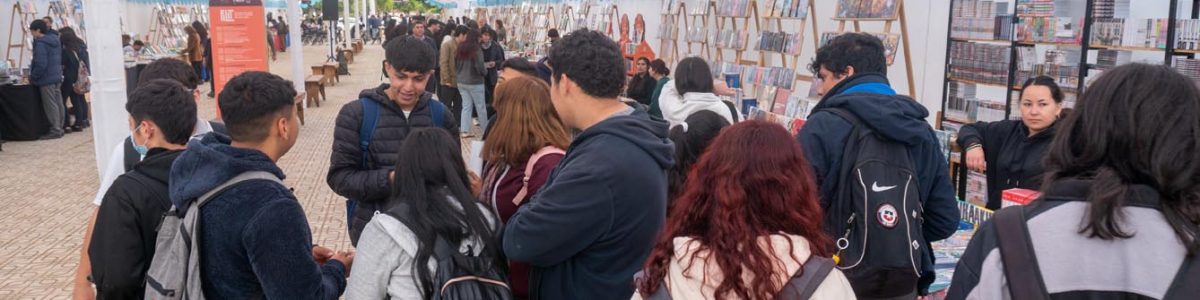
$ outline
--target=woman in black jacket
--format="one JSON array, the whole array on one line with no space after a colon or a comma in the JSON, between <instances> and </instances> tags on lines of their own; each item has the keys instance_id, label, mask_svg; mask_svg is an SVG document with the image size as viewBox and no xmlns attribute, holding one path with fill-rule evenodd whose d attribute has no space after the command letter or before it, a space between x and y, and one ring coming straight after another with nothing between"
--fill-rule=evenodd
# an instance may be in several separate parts
<instances>
[{"instance_id":1,"label":"woman in black jacket","mask_svg":"<svg viewBox=\"0 0 1200 300\"><path fill-rule=\"evenodd\" d=\"M61 91L64 102L69 101L73 107L75 119L73 125L64 128L65 132L81 131L90 126L88 108L88 103L84 100L84 95L76 92L74 88L75 83L82 79L78 77L81 65L90 65L86 44L71 27L62 27L60 31L63 50L61 55L63 64L63 81L61 85ZM62 120L70 120L70 112L64 112L67 116Z\"/></svg>"},{"instance_id":2,"label":"woman in black jacket","mask_svg":"<svg viewBox=\"0 0 1200 300\"><path fill-rule=\"evenodd\" d=\"M1043 171L1042 159L1054 135L1062 109L1063 94L1053 78L1044 76L1028 79L1023 85L1020 96L1020 106L1021 120L1006 120L994 122L980 122L963 126L956 141L966 152L966 165L971 170L985 173L987 177L987 209L1000 209L1002 190L1020 188L1036 190L1040 188Z\"/></svg>"},{"instance_id":3,"label":"woman in black jacket","mask_svg":"<svg viewBox=\"0 0 1200 300\"><path fill-rule=\"evenodd\" d=\"M637 58L636 67L637 72L630 80L626 92L627 96L641 104L649 106L652 103L651 98L658 82L648 73L650 63L649 59L643 57Z\"/></svg>"}]
</instances>

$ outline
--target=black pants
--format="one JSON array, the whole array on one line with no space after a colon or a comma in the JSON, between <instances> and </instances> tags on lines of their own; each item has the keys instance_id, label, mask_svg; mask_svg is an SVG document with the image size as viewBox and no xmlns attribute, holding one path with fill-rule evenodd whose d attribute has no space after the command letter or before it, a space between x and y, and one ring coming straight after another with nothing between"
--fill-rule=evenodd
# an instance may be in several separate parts
<instances>
[{"instance_id":1,"label":"black pants","mask_svg":"<svg viewBox=\"0 0 1200 300\"><path fill-rule=\"evenodd\" d=\"M68 101L73 107L75 119L73 123L66 122L70 119L70 110L64 110L64 117L63 122L64 126L85 126L88 122L88 111L89 107L84 98L84 96L75 92L73 87L74 83L65 82L61 84L61 93L65 108Z\"/></svg>"},{"instance_id":2,"label":"black pants","mask_svg":"<svg viewBox=\"0 0 1200 300\"><path fill-rule=\"evenodd\" d=\"M437 91L438 98L444 104L449 107L450 111L455 118L460 118L462 107L462 99L457 88L444 85L440 85Z\"/></svg>"}]
</instances>

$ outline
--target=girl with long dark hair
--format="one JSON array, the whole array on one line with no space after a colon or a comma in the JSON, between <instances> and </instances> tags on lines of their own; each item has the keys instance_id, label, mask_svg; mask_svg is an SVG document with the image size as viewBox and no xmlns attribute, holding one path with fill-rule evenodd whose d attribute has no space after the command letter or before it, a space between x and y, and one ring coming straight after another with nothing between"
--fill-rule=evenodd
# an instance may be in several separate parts
<instances>
[{"instance_id":1,"label":"girl with long dark hair","mask_svg":"<svg viewBox=\"0 0 1200 300\"><path fill-rule=\"evenodd\" d=\"M647 106L652 103L651 98L656 85L656 81L649 72L650 68L650 59L643 57L639 57L636 61L636 72L629 81L626 92L626 96L637 101L637 102Z\"/></svg>"},{"instance_id":2,"label":"girl with long dark hair","mask_svg":"<svg viewBox=\"0 0 1200 300\"><path fill-rule=\"evenodd\" d=\"M1046 171L1041 197L1028 205L1001 209L976 232L956 269L947 299L1034 299L1038 298L1113 299L1192 299L1198 295L1179 288L1196 287L1198 257L1197 226L1200 221L1200 120L1200 92L1194 82L1167 66L1132 63L1106 71L1081 94L1074 111L1062 121L1044 159ZM1039 276L1008 276L1014 274L1038 274ZM1009 247L1005 245L1018 245L1024 240L1025 247Z\"/></svg>"},{"instance_id":3,"label":"girl with long dark hair","mask_svg":"<svg viewBox=\"0 0 1200 300\"><path fill-rule=\"evenodd\" d=\"M778 125L762 121L748 121L728 127L715 139L691 172L682 194L671 207L665 228L645 264L644 279L637 283L638 293L634 298L646 297L664 289L675 299L775 299L789 279L801 269L810 256L827 257L831 256L830 241L823 229L823 217L814 176L798 144L785 129ZM839 271L833 270L827 277L814 281L820 283L811 299L853 299L854 295L849 283Z\"/></svg>"},{"instance_id":4,"label":"girl with long dark hair","mask_svg":"<svg viewBox=\"0 0 1200 300\"><path fill-rule=\"evenodd\" d=\"M68 100L73 108L75 117L73 124L64 128L64 132L80 131L90 126L88 103L84 100L84 95L76 92L73 86L81 79L78 75L81 67L85 65L90 66L86 43L78 36L72 27L64 27L59 30L60 34L60 39L63 49L61 56L63 64L63 81L60 89L65 104ZM66 120L70 120L70 114L65 110L64 124L67 124Z\"/></svg>"},{"instance_id":5,"label":"girl with long dark hair","mask_svg":"<svg viewBox=\"0 0 1200 300\"><path fill-rule=\"evenodd\" d=\"M688 57L678 63L674 72L674 80L664 86L660 94L658 104L664 119L674 126L695 112L702 110L712 111L722 116L731 123L739 122L739 114L733 104L722 100L715 94L716 88L714 84L710 67L701 57Z\"/></svg>"},{"instance_id":6,"label":"girl with long dark hair","mask_svg":"<svg viewBox=\"0 0 1200 300\"><path fill-rule=\"evenodd\" d=\"M462 100L462 109L460 121L460 132L469 137L472 127L472 114L477 115L479 125L484 132L488 126L488 119L486 106L485 83L486 70L480 40L480 30L463 25L459 25L468 28L466 34L459 36L457 51L455 55L456 79Z\"/></svg>"},{"instance_id":7,"label":"girl with long dark hair","mask_svg":"<svg viewBox=\"0 0 1200 300\"><path fill-rule=\"evenodd\" d=\"M437 289L432 283L435 270L434 245L439 239L445 241L454 249L472 255L494 258L489 267L507 271L497 233L498 227L494 212L473 197L461 150L454 138L442 128L421 128L412 130L399 151L389 204L392 208L388 213L378 213L364 229L358 243L355 267L352 271L345 294L346 299L431 299Z\"/></svg>"},{"instance_id":8,"label":"girl with long dark hair","mask_svg":"<svg viewBox=\"0 0 1200 300\"><path fill-rule=\"evenodd\" d=\"M1043 170L1042 159L1054 136L1060 115L1063 110L1063 94L1053 78L1043 76L1027 79L1022 88L1019 98L1021 120L1004 120L993 122L980 122L963 126L956 141L966 152L966 167L978 172L984 172L987 176L987 209L1000 209L1002 191L1014 188L1037 190L1041 185Z\"/></svg>"}]
</instances>

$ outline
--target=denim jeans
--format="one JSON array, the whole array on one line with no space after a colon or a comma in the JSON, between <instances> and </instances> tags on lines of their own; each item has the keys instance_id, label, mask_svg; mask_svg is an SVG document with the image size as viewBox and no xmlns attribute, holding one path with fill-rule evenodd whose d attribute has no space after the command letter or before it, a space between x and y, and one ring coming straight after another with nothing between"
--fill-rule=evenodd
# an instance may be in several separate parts
<instances>
[{"instance_id":1,"label":"denim jeans","mask_svg":"<svg viewBox=\"0 0 1200 300\"><path fill-rule=\"evenodd\" d=\"M464 84L460 83L458 87L460 93L462 97L462 108L460 123L460 132L465 133L470 132L472 123L471 122L473 112L478 112L479 123L482 130L487 130L488 122L485 93L485 86L482 84Z\"/></svg>"}]
</instances>

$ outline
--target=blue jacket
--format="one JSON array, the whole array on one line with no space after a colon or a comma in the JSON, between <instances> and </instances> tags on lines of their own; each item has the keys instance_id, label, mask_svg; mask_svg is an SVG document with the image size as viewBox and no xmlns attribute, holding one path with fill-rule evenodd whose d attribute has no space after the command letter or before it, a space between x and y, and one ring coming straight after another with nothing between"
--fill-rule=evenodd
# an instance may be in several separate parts
<instances>
[{"instance_id":1,"label":"blue jacket","mask_svg":"<svg viewBox=\"0 0 1200 300\"><path fill-rule=\"evenodd\" d=\"M346 287L346 269L340 262L332 260L322 266L314 262L310 228L301 205L287 187L271 182L259 180L244 182L236 185L210 200L201 210L199 225L202 284L206 297L212 299L337 299ZM284 179L284 174L269 157L257 150L231 147L229 137L211 132L198 141L194 140L189 143L188 148L173 164L170 175L170 198L175 207L183 207L200 196L238 174L249 171L266 171Z\"/></svg>"},{"instance_id":2,"label":"blue jacket","mask_svg":"<svg viewBox=\"0 0 1200 300\"><path fill-rule=\"evenodd\" d=\"M947 162L932 129L924 119L930 114L921 104L908 97L897 95L889 85L885 76L876 72L851 76L832 88L815 108L802 128L797 138L818 177L823 204L828 200L825 195L834 195L845 143L853 128L851 123L832 113L819 111L828 108L842 108L852 112L878 133L908 146L911 158L915 165L917 180L924 205L925 219L923 226L924 237L930 242L946 239L958 228L959 217L954 190L949 178ZM921 291L933 282L933 256L927 244L923 249L927 258L922 265Z\"/></svg>"},{"instance_id":3,"label":"blue jacket","mask_svg":"<svg viewBox=\"0 0 1200 300\"><path fill-rule=\"evenodd\" d=\"M644 110L636 110L631 115L611 117L582 132L573 142L563 159L537 194L510 219L504 232L503 247L509 259L531 264L530 299L629 299L633 293L633 275L641 269L664 223L667 203L667 184L665 170L673 165L673 144L666 138L667 126L665 122L651 119Z\"/></svg>"},{"instance_id":4,"label":"blue jacket","mask_svg":"<svg viewBox=\"0 0 1200 300\"><path fill-rule=\"evenodd\" d=\"M37 86L42 86L61 83L63 82L63 64L61 55L63 50L58 32L49 29L42 37L34 39L33 44L33 57L30 66L30 82Z\"/></svg>"}]
</instances>

